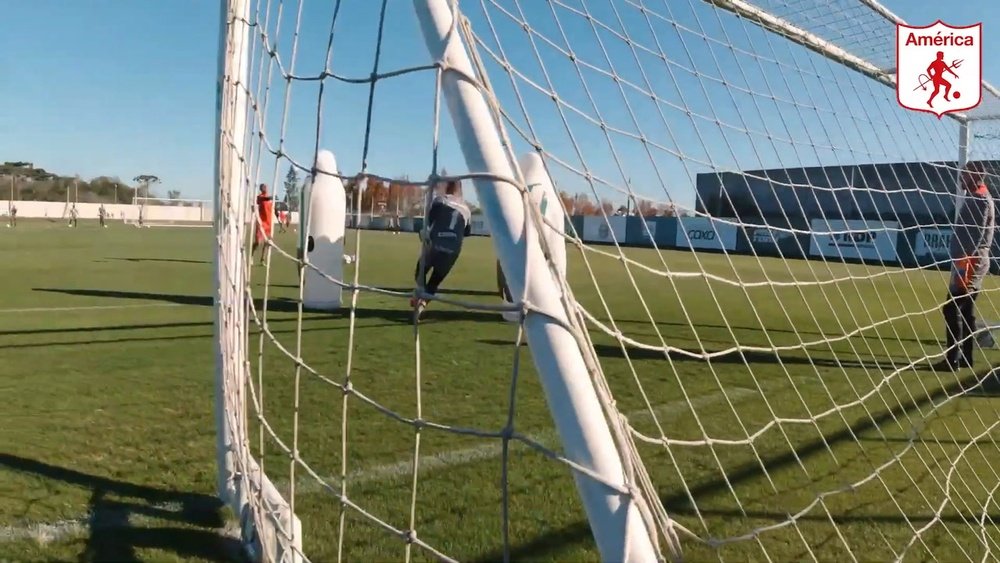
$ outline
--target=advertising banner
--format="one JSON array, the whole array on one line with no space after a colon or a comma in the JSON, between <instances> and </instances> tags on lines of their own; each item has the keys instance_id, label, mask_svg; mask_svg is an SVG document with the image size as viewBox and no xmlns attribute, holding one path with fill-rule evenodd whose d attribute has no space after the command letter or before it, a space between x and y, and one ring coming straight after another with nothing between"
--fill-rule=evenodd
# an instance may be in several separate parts
<instances>
[{"instance_id":1,"label":"advertising banner","mask_svg":"<svg viewBox=\"0 0 1000 563\"><path fill-rule=\"evenodd\" d=\"M755 228L752 232L750 239L751 243L756 247L779 246L786 243L795 237L795 234L791 232L778 230L769 228Z\"/></svg>"},{"instance_id":2,"label":"advertising banner","mask_svg":"<svg viewBox=\"0 0 1000 563\"><path fill-rule=\"evenodd\" d=\"M640 242L647 245L656 239L656 235L657 221L653 218L643 218L638 218L646 224L644 226L642 222L638 222L639 230Z\"/></svg>"},{"instance_id":3,"label":"advertising banner","mask_svg":"<svg viewBox=\"0 0 1000 563\"><path fill-rule=\"evenodd\" d=\"M810 245L810 256L844 259L878 260L891 262L897 260L897 245L898 234L896 222L876 223L859 220L832 220L816 219L811 222L812 235Z\"/></svg>"},{"instance_id":4,"label":"advertising banner","mask_svg":"<svg viewBox=\"0 0 1000 563\"><path fill-rule=\"evenodd\" d=\"M950 245L953 232L952 229L944 229L932 228L930 229L920 229L917 235L915 247L915 253L917 258L932 258L935 260L945 260L949 258L950 254Z\"/></svg>"},{"instance_id":5,"label":"advertising banner","mask_svg":"<svg viewBox=\"0 0 1000 563\"><path fill-rule=\"evenodd\" d=\"M675 245L681 248L686 248L712 250L724 250L731 251L736 249L738 233L738 228L735 224L708 217L678 217L678 222Z\"/></svg>"},{"instance_id":6,"label":"advertising banner","mask_svg":"<svg viewBox=\"0 0 1000 563\"><path fill-rule=\"evenodd\" d=\"M627 217L621 216L611 216L606 219L602 216L584 216L583 231L582 237L584 242L612 243L616 240L620 243L626 242L626 231Z\"/></svg>"},{"instance_id":7,"label":"advertising banner","mask_svg":"<svg viewBox=\"0 0 1000 563\"><path fill-rule=\"evenodd\" d=\"M475 214L471 216L471 234L474 235L486 236L490 235L489 227L484 215L480 214Z\"/></svg>"}]
</instances>

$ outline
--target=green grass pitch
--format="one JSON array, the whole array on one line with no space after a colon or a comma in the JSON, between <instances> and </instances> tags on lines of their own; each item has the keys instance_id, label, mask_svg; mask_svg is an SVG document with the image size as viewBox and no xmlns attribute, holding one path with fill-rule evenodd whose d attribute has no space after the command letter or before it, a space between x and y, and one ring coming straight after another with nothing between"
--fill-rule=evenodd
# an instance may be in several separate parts
<instances>
[{"instance_id":1,"label":"green grass pitch","mask_svg":"<svg viewBox=\"0 0 1000 563\"><path fill-rule=\"evenodd\" d=\"M733 353L701 358L630 348L626 355L614 339L594 329L594 345L621 409L642 436L675 440L668 446L640 441L640 450L670 515L703 538L730 538L788 523L716 549L684 540L686 559L732 561L889 560L904 552L907 561L980 559L1000 548L994 521L1000 510L992 495L1000 481L996 397L980 380L996 354L984 351L974 372L936 373L916 361L939 353L944 273L633 249L626 255L657 272L708 272L711 276L665 276L589 251L587 263L571 250L570 275L578 299L597 317L639 342L710 354L739 344L768 348L815 342L805 350ZM0 234L0 560L76 560L215 561L231 557L233 542L220 532L227 517L214 502L212 235L209 229L137 229L116 224L105 230L85 221L78 230L50 222L25 222ZM298 448L308 465L338 488L342 462L347 464L349 499L394 528L407 529L413 504L418 538L463 561L502 560L502 462L500 442L428 428L419 432L420 468L414 489L412 467L416 431L305 372L298 380ZM433 303L416 333L405 299L363 292L358 296L350 374L353 387L397 414L454 427L498 432L508 419L515 354L522 354L515 394L515 429L556 450L550 419L527 347L515 348L516 327L493 314ZM511 560L592 561L598 558L567 468L516 442L510 447L508 481ZM340 503L297 468L295 508L302 517L306 552L314 560L380 561L404 559L406 544L352 509L342 513ZM295 364L254 329L248 342L255 382L262 383L263 416L283 441L293 442L296 388ZM368 286L409 289L418 244L414 235L361 234L360 280ZM301 322L303 359L334 382L346 378L351 318L307 312ZM294 351L298 337L296 268L275 254L268 279L268 323L277 342ZM454 298L495 304L492 248L488 239L472 239L445 287ZM253 435L271 479L288 490L291 464L272 440ZM979 303L982 315L996 319L992 278ZM264 268L253 271L254 296L264 297ZM296 235L287 233L278 242L292 252ZM418 347L421 386L415 385ZM414 548L415 560L430 558Z\"/></svg>"}]
</instances>

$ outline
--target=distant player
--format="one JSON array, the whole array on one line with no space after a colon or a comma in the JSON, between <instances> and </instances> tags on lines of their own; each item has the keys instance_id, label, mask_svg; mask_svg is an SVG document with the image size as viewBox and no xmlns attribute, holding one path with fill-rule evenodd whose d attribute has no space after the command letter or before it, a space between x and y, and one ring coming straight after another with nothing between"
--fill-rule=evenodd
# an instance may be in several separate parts
<instances>
[{"instance_id":1,"label":"distant player","mask_svg":"<svg viewBox=\"0 0 1000 563\"><path fill-rule=\"evenodd\" d=\"M417 261L415 276L418 285L431 295L436 294L440 285L458 260L462 248L464 237L469 234L471 227L471 212L462 195L461 182L451 181L446 184L443 195L435 197L428 208L426 229L427 239L423 241L421 257ZM425 299L413 298L410 305L415 308L418 318L427 304Z\"/></svg>"},{"instance_id":2,"label":"distant player","mask_svg":"<svg viewBox=\"0 0 1000 563\"><path fill-rule=\"evenodd\" d=\"M10 216L9 227L17 227L17 209L16 205L11 205L10 210Z\"/></svg>"},{"instance_id":3,"label":"distant player","mask_svg":"<svg viewBox=\"0 0 1000 563\"><path fill-rule=\"evenodd\" d=\"M265 240L272 236L273 228L273 199L268 193L268 189L267 185L262 183L259 187L259 193L256 198L257 217L255 237L252 249L251 254L255 253L258 247L261 246L260 262L263 266L268 247Z\"/></svg>"},{"instance_id":4,"label":"distant player","mask_svg":"<svg viewBox=\"0 0 1000 563\"><path fill-rule=\"evenodd\" d=\"M390 228L395 236L400 233L400 215L398 209L396 209L390 219Z\"/></svg>"},{"instance_id":5,"label":"distant player","mask_svg":"<svg viewBox=\"0 0 1000 563\"><path fill-rule=\"evenodd\" d=\"M970 162L962 172L960 182L965 191L954 227L950 250L952 263L948 299L943 308L946 327L946 357L940 368L952 371L965 367L973 367L974 333L976 326L975 303L984 278L989 270L989 255L995 227L995 212L993 200L985 182L986 169L981 162Z\"/></svg>"},{"instance_id":6,"label":"distant player","mask_svg":"<svg viewBox=\"0 0 1000 563\"><path fill-rule=\"evenodd\" d=\"M278 223L279 233L283 233L287 232L287 220L288 212L286 208L282 208L277 211L277 215Z\"/></svg>"},{"instance_id":7,"label":"distant player","mask_svg":"<svg viewBox=\"0 0 1000 563\"><path fill-rule=\"evenodd\" d=\"M74 204L70 211L70 215L69 226L74 228L77 227L78 212Z\"/></svg>"},{"instance_id":8,"label":"distant player","mask_svg":"<svg viewBox=\"0 0 1000 563\"><path fill-rule=\"evenodd\" d=\"M928 101L928 106L933 108L932 102L938 94L941 87L945 89L943 99L950 102L949 97L952 85L949 81L945 79L945 72L949 73L956 78L960 78L958 76L944 60L944 53L940 51L936 53L936 59L930 64L926 70L929 78L933 85L933 90Z\"/></svg>"},{"instance_id":9,"label":"distant player","mask_svg":"<svg viewBox=\"0 0 1000 563\"><path fill-rule=\"evenodd\" d=\"M106 228L107 226L106 222L107 214L106 209L102 203L98 209L100 226Z\"/></svg>"}]
</instances>

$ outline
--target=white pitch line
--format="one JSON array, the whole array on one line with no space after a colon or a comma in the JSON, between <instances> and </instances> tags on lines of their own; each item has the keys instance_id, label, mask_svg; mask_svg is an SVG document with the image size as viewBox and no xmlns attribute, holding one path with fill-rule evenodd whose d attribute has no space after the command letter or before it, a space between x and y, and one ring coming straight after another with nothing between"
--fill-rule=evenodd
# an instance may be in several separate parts
<instances>
[{"instance_id":1,"label":"white pitch line","mask_svg":"<svg viewBox=\"0 0 1000 563\"><path fill-rule=\"evenodd\" d=\"M73 311L100 310L145 308L168 307L180 307L188 305L179 303L152 303L148 304L110 305L84 306L48 307L20 308L0 308L0 314L9 313L13 314L22 313L66 312Z\"/></svg>"},{"instance_id":2,"label":"white pitch line","mask_svg":"<svg viewBox=\"0 0 1000 563\"><path fill-rule=\"evenodd\" d=\"M76 519L64 520L48 523L31 523L20 526L8 526L0 527L0 543L5 543L24 540L33 540L42 545L67 538L84 535L91 527L86 523L90 520L89 516Z\"/></svg>"},{"instance_id":3,"label":"white pitch line","mask_svg":"<svg viewBox=\"0 0 1000 563\"><path fill-rule=\"evenodd\" d=\"M452 450L419 458L419 474L424 476L428 472L440 469L449 468L500 457L502 453L502 446L498 439L491 439L487 444ZM348 475L349 485L361 485L384 482L412 476L413 465L412 458L375 466ZM685 406L689 403L684 400L676 400L654 407L651 412L646 409L638 410L626 415L632 421L651 418L654 414L659 421L668 421L690 412ZM328 492L328 488L308 475L297 479L296 495L308 495L323 492ZM553 428L528 437L534 441L550 448L558 442L558 436ZM721 392L694 397L690 402L692 407L698 408L724 401ZM733 402L740 402L741 399L759 395L759 391L746 388L734 388L726 391L728 396ZM340 476L330 475L323 480L330 486L336 488L340 486ZM287 497L289 490L289 482L275 482L275 486L282 495Z\"/></svg>"},{"instance_id":4,"label":"white pitch line","mask_svg":"<svg viewBox=\"0 0 1000 563\"><path fill-rule=\"evenodd\" d=\"M162 520L151 516L133 513L125 509L114 509L95 514L89 514L79 518L67 519L49 523L29 523L17 526L0 526L0 543L7 543L17 541L31 540L43 545L85 535L96 530L109 530L137 526L162 524ZM239 539L238 525L227 523L225 527L217 530L220 535ZM168 512L180 512L184 507L179 503L162 503L151 506L155 509Z\"/></svg>"},{"instance_id":5,"label":"white pitch line","mask_svg":"<svg viewBox=\"0 0 1000 563\"><path fill-rule=\"evenodd\" d=\"M0 526L0 543L31 539L44 543L61 540L86 534L93 529L104 529L158 522L154 517L132 514L128 518L110 517L105 520L96 520L90 515L79 518L46 523L28 523L15 526ZM484 445L452 450L420 458L420 474L500 457L502 453L501 443L492 440ZM351 474L348 481L352 486L391 481L412 476L412 458L371 467ZM661 421L669 421L689 412L685 407L689 402L682 400L676 400L654 407L651 411L644 409L627 414L629 419L635 421L649 418L654 415ZM309 495L327 491L326 487L307 476L302 478L296 489L296 495ZM725 400L720 392L694 397L689 404L695 408L705 407ZM726 391L729 398L734 404L760 393L754 389L738 387ZM544 445L555 445L558 437L554 430L547 430L532 436L533 440ZM286 497L290 486L288 481L276 483L276 488ZM325 479L330 487L339 487L339 476L330 476ZM816 382L814 378L797 378L797 384L806 385ZM169 510L176 508L173 504L153 505L156 509ZM764 386L765 393L769 388L783 386L784 382ZM219 532L225 534L239 533L232 531L231 526Z\"/></svg>"}]
</instances>

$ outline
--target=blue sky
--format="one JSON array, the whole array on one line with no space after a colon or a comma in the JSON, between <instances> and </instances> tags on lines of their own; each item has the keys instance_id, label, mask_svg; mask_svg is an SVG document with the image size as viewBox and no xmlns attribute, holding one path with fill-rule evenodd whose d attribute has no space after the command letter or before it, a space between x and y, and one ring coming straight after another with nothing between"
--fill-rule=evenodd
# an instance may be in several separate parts
<instances>
[{"instance_id":1,"label":"blue sky","mask_svg":"<svg viewBox=\"0 0 1000 563\"><path fill-rule=\"evenodd\" d=\"M585 169L621 189L627 179L637 193L658 201L673 199L690 205L694 174L708 170L955 157L946 139L954 138L953 123L897 109L892 91L858 76L850 76L827 62L693 0L648 3L681 27L637 20L637 14L624 14L623 23L636 43L663 52L671 61L666 65L648 53L636 54L609 30L598 30L561 8L556 17L544 0L520 1L535 32L537 56L528 39L500 10L489 9L493 29L518 39L504 43L505 55L526 75L516 81L538 139L568 166L552 170L561 189L589 193L592 188L576 173ZM217 2L205 0L0 0L5 30L0 39L0 160L29 160L49 170L83 176L156 174L164 180L161 190L176 189L189 198L211 198L213 177L216 73L219 26ZM285 121L285 151L308 166L315 140L317 104L322 103L321 145L334 150L343 173L360 171L369 87L327 79L321 103L317 83L294 81L285 113L285 83L273 67L264 124L267 138L276 147ZM425 71L380 81L376 84L368 170L384 175L423 178L431 171L434 76ZM985 22L985 78L1000 84L1000 32L1000 3L990 0L949 3L946 14L935 0L886 0L884 5L913 24L926 24L940 18L955 24ZM345 0L338 15L330 68L339 75L362 79L372 71L379 1ZM381 71L425 64L427 57L409 0L389 0ZM294 73L314 76L324 68L333 0L305 0ZM645 84L658 96L659 106L633 88L621 88L595 71L571 65L540 38L570 45L581 59L602 68L606 49L622 78L633 84ZM278 27L275 5L267 27L285 65L289 65L297 1L289 0ZM527 128L509 79L488 64L495 89L516 122ZM454 173L465 170L446 116L441 126L441 163ZM605 134L592 121L598 114L610 125L628 131L641 130L656 147L649 151L627 135ZM540 59L557 88L564 123L550 98L531 87L523 78L545 85ZM478 1L464 3L480 36L491 46L492 32ZM284 175L288 162L263 158L257 175L269 184ZM589 0L586 4L596 18L614 28L617 19L605 0ZM864 43L878 35L859 28L852 40L878 57L879 46ZM598 185L594 196L621 200L616 190ZM733 93L720 79L752 92ZM268 67L255 66L256 85ZM892 44L887 42L881 55L892 54ZM500 2L516 12L518 2ZM854 2L831 0L833 7ZM515 139L521 153L529 146Z\"/></svg>"}]
</instances>

